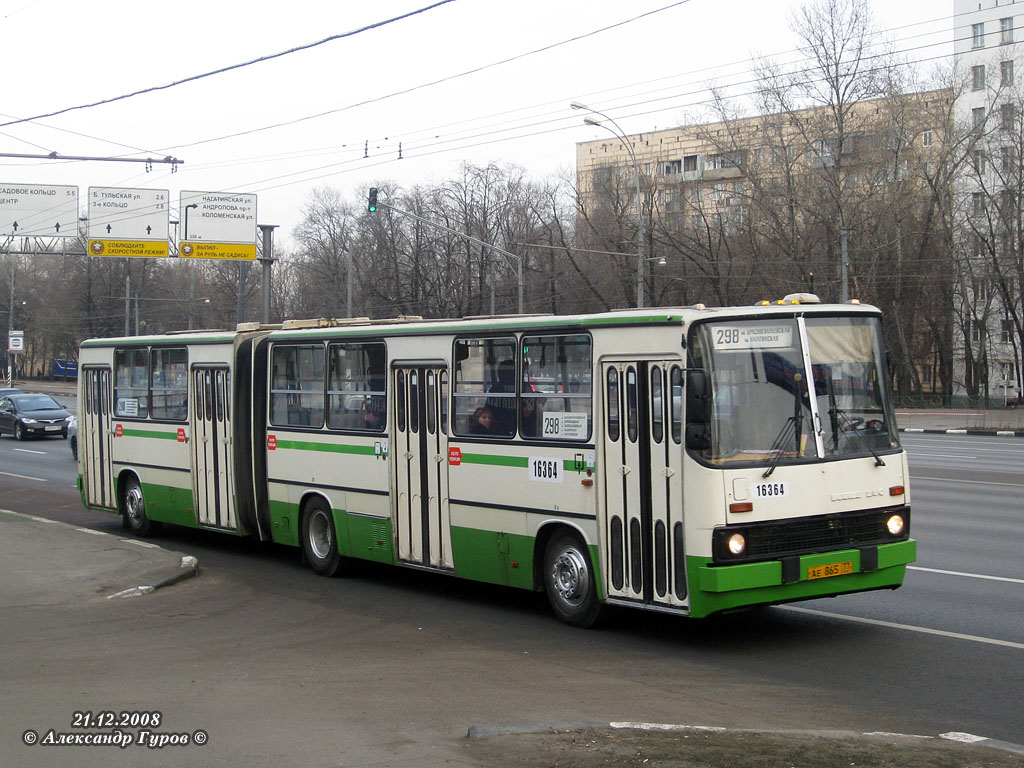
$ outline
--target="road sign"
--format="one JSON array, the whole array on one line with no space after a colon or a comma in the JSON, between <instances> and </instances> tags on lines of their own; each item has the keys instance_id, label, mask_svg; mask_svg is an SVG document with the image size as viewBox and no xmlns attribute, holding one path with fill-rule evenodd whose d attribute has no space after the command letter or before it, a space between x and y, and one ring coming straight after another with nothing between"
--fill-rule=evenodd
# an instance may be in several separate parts
<instances>
[{"instance_id":1,"label":"road sign","mask_svg":"<svg viewBox=\"0 0 1024 768\"><path fill-rule=\"evenodd\" d=\"M89 187L89 253L96 256L141 257L167 257L169 253L169 211L168 207L169 191L131 188Z\"/></svg>"},{"instance_id":2,"label":"road sign","mask_svg":"<svg viewBox=\"0 0 1024 768\"><path fill-rule=\"evenodd\" d=\"M182 223L182 240L179 250L180 258L256 259L256 230L257 198L255 194L220 192L181 191L179 215Z\"/></svg>"},{"instance_id":3,"label":"road sign","mask_svg":"<svg viewBox=\"0 0 1024 768\"><path fill-rule=\"evenodd\" d=\"M0 181L0 235L8 235L30 237L76 237L78 233L78 187L4 183Z\"/></svg>"},{"instance_id":4,"label":"road sign","mask_svg":"<svg viewBox=\"0 0 1024 768\"><path fill-rule=\"evenodd\" d=\"M8 337L8 352L11 352L15 353L24 351L24 331L20 330L17 331L11 330Z\"/></svg>"}]
</instances>

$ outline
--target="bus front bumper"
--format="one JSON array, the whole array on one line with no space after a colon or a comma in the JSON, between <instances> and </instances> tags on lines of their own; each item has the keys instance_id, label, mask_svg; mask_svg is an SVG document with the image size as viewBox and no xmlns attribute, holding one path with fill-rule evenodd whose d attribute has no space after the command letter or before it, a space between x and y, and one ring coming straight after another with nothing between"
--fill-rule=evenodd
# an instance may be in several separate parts
<instances>
[{"instance_id":1,"label":"bus front bumper","mask_svg":"<svg viewBox=\"0 0 1024 768\"><path fill-rule=\"evenodd\" d=\"M691 562L691 583L697 586L700 594L694 594L691 615L703 615L750 605L787 602L868 590L898 587L902 584L907 564L916 560L916 540L909 539L901 542L798 556L771 561L723 566L713 566L708 558L699 558L699 562Z\"/></svg>"}]
</instances>

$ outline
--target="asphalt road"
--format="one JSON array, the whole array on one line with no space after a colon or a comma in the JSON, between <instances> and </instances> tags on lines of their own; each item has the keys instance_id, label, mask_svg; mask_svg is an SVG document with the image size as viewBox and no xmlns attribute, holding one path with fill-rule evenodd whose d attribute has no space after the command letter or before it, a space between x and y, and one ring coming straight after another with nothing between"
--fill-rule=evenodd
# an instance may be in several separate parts
<instances>
[{"instance_id":1,"label":"asphalt road","mask_svg":"<svg viewBox=\"0 0 1024 768\"><path fill-rule=\"evenodd\" d=\"M206 728L212 734L209 755L233 755L254 766L297 757L307 764L461 764L459 740L470 726L564 725L627 720L739 727L830 728L929 734L959 731L1024 744L1024 569L1016 551L1023 532L1024 440L907 434L912 469L913 534L919 541L919 558L902 590L805 603L697 622L638 612L619 612L606 629L584 632L557 623L539 596L397 569L363 566L350 579L322 579L301 565L294 551L196 531L170 528L159 543L199 557L202 576L123 607L107 605L65 609L58 631L44 614L27 612L20 617L33 644L8 647L8 669L24 664L27 676L0 692L0 710L20 713L12 727L38 726L81 707L159 707L177 727ZM0 439L0 507L38 514L117 533L118 519L80 509L69 448L62 439L23 443ZM78 765L122 764L88 751L78 752ZM183 764L162 751L150 764Z\"/></svg>"}]
</instances>

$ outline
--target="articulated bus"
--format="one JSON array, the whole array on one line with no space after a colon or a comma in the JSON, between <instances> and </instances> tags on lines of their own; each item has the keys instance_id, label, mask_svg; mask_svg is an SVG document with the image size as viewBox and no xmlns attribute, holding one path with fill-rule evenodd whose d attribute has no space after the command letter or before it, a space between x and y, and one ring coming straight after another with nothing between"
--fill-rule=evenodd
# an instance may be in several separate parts
<instances>
[{"instance_id":1,"label":"articulated bus","mask_svg":"<svg viewBox=\"0 0 1024 768\"><path fill-rule=\"evenodd\" d=\"M135 535L150 536L164 523L248 536L298 548L315 572L333 576L357 558L544 592L559 619L588 627L606 605L622 605L699 617L732 610L900 586L917 547L910 535L909 468L895 428L877 308L857 304L825 305L804 293L775 304L738 308L662 308L567 316L505 316L451 320L327 320L241 325L235 330L86 340L79 351L79 489L86 507L118 513Z\"/></svg>"}]
</instances>

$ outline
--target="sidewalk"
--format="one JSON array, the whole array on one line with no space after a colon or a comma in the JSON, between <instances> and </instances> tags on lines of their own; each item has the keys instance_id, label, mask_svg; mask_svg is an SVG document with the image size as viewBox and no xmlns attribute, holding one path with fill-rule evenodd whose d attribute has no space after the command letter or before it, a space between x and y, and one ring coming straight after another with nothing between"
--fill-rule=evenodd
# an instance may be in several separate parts
<instances>
[{"instance_id":1,"label":"sidewalk","mask_svg":"<svg viewBox=\"0 0 1024 768\"><path fill-rule=\"evenodd\" d=\"M916 410L897 410L895 414L897 424L901 432L945 433L1016 437L1024 437L1024 409L985 410L981 409L950 409L933 408Z\"/></svg>"},{"instance_id":2,"label":"sidewalk","mask_svg":"<svg viewBox=\"0 0 1024 768\"><path fill-rule=\"evenodd\" d=\"M140 595L195 575L199 566L192 557L184 561L181 554L141 540L118 536L0 509L0 609L41 605L52 606L107 599L116 596Z\"/></svg>"}]
</instances>

